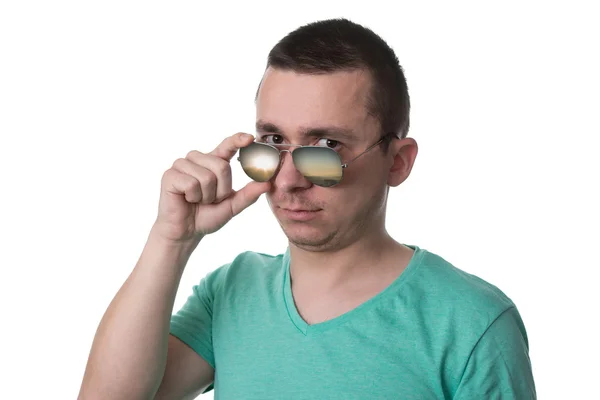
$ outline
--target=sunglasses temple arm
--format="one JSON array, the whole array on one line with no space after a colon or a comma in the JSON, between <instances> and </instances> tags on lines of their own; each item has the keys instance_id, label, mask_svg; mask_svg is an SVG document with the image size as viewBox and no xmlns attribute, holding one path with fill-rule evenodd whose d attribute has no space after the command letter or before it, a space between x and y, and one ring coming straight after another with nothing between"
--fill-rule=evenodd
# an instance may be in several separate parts
<instances>
[{"instance_id":1,"label":"sunglasses temple arm","mask_svg":"<svg viewBox=\"0 0 600 400\"><path fill-rule=\"evenodd\" d=\"M363 155L378 145L383 142L383 138L377 142L369 147L364 151L352 159L342 164L342 168L346 168L348 165L349 164Z\"/></svg>"}]
</instances>

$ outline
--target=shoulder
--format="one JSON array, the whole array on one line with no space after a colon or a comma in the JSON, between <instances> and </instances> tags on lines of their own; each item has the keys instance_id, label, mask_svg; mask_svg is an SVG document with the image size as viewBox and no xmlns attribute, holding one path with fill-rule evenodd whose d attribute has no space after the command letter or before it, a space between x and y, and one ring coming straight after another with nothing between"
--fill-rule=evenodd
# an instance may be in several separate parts
<instances>
[{"instance_id":1,"label":"shoulder","mask_svg":"<svg viewBox=\"0 0 600 400\"><path fill-rule=\"evenodd\" d=\"M413 266L413 270L407 278L405 284L405 289L410 297L417 301L415 312L433 323L436 328L442 330L455 337L456 341L466 347L462 350L468 351L497 320L503 323L507 320L513 321L509 328L519 327L521 329L512 329L512 333L527 338L515 303L500 288L476 275L459 268L439 255L423 249L417 248L417 262ZM507 330L500 330L508 334Z\"/></svg>"},{"instance_id":2,"label":"shoulder","mask_svg":"<svg viewBox=\"0 0 600 400\"><path fill-rule=\"evenodd\" d=\"M511 374L519 374L519 384L526 393L532 387L531 372L528 355L529 344L525 325L515 304L500 288L476 275L465 271L437 254L417 248L418 257L405 284L409 297L415 301L415 315L425 321L426 326L435 333L435 337L440 340L439 345L457 371L463 371L460 394L466 395L471 390L480 390L483 386L474 382L489 380L488 384L496 383L500 389L505 387ZM473 398L478 396L460 397L456 398ZM455 382L454 377L449 380Z\"/></svg>"},{"instance_id":3,"label":"shoulder","mask_svg":"<svg viewBox=\"0 0 600 400\"><path fill-rule=\"evenodd\" d=\"M516 306L513 302L500 288L476 275L465 271L435 253L422 249L417 249L421 256L416 274L415 285L432 302L452 308L471 317L488 315L494 319L507 310Z\"/></svg>"},{"instance_id":4,"label":"shoulder","mask_svg":"<svg viewBox=\"0 0 600 400\"><path fill-rule=\"evenodd\" d=\"M221 291L225 288L232 289L240 289L240 287L251 287L257 282L264 282L282 273L285 254L269 254L253 251L247 251L239 254L232 258L232 260L207 274L204 279L206 286L215 292Z\"/></svg>"}]
</instances>

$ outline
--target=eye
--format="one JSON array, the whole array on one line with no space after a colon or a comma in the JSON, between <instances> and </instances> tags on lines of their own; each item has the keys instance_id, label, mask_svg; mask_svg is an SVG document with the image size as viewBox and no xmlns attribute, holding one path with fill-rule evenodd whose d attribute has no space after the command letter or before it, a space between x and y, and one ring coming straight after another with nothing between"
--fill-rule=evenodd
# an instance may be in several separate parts
<instances>
[{"instance_id":1,"label":"eye","mask_svg":"<svg viewBox=\"0 0 600 400\"><path fill-rule=\"evenodd\" d=\"M279 144L283 143L283 138L281 135L275 134L271 134L273 135L265 135L261 137L261 140L266 143L273 144ZM269 141L268 138L272 138L272 141Z\"/></svg>"},{"instance_id":2,"label":"eye","mask_svg":"<svg viewBox=\"0 0 600 400\"><path fill-rule=\"evenodd\" d=\"M339 146L341 146L339 142L335 140L325 138L321 138L318 142L319 144L317 145L319 145L331 148L335 150L339 150Z\"/></svg>"}]
</instances>

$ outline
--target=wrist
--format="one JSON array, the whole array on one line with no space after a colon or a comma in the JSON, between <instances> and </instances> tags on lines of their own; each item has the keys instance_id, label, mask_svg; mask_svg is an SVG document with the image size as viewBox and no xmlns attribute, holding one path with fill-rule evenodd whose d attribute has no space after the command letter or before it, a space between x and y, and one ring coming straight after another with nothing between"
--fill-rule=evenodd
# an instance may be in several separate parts
<instances>
[{"instance_id":1,"label":"wrist","mask_svg":"<svg viewBox=\"0 0 600 400\"><path fill-rule=\"evenodd\" d=\"M176 240L166 237L158 230L156 226L153 226L148 237L146 248L150 250L153 253L168 255L175 258L173 261L178 261L178 263L186 263L189 258L198 245L202 238L201 236L191 239L186 239Z\"/></svg>"}]
</instances>

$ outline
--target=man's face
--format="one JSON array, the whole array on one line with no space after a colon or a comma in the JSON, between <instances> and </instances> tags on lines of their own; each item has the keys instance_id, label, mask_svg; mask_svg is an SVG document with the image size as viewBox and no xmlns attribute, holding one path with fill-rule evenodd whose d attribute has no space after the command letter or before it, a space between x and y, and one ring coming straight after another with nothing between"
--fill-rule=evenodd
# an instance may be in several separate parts
<instances>
[{"instance_id":1,"label":"man's face","mask_svg":"<svg viewBox=\"0 0 600 400\"><path fill-rule=\"evenodd\" d=\"M257 99L257 142L326 146L338 151L343 163L349 161L380 139L377 120L367 112L366 101L370 88L370 75L365 71L340 72L318 75L311 75L269 68L265 73ZM314 185L301 175L294 165L290 153L282 153L283 161L278 173L272 180L272 189L266 196L270 206L290 242L300 247L314 251L334 249L349 244L373 225L381 222L384 213L387 190L387 170L390 165L381 148L377 146L348 165L343 171L344 175L341 183L336 186L327 188ZM314 136L305 135L310 130L324 130L321 134ZM316 210L311 213L295 213L288 210ZM339 135L335 130L345 131L346 135Z\"/></svg>"}]
</instances>

